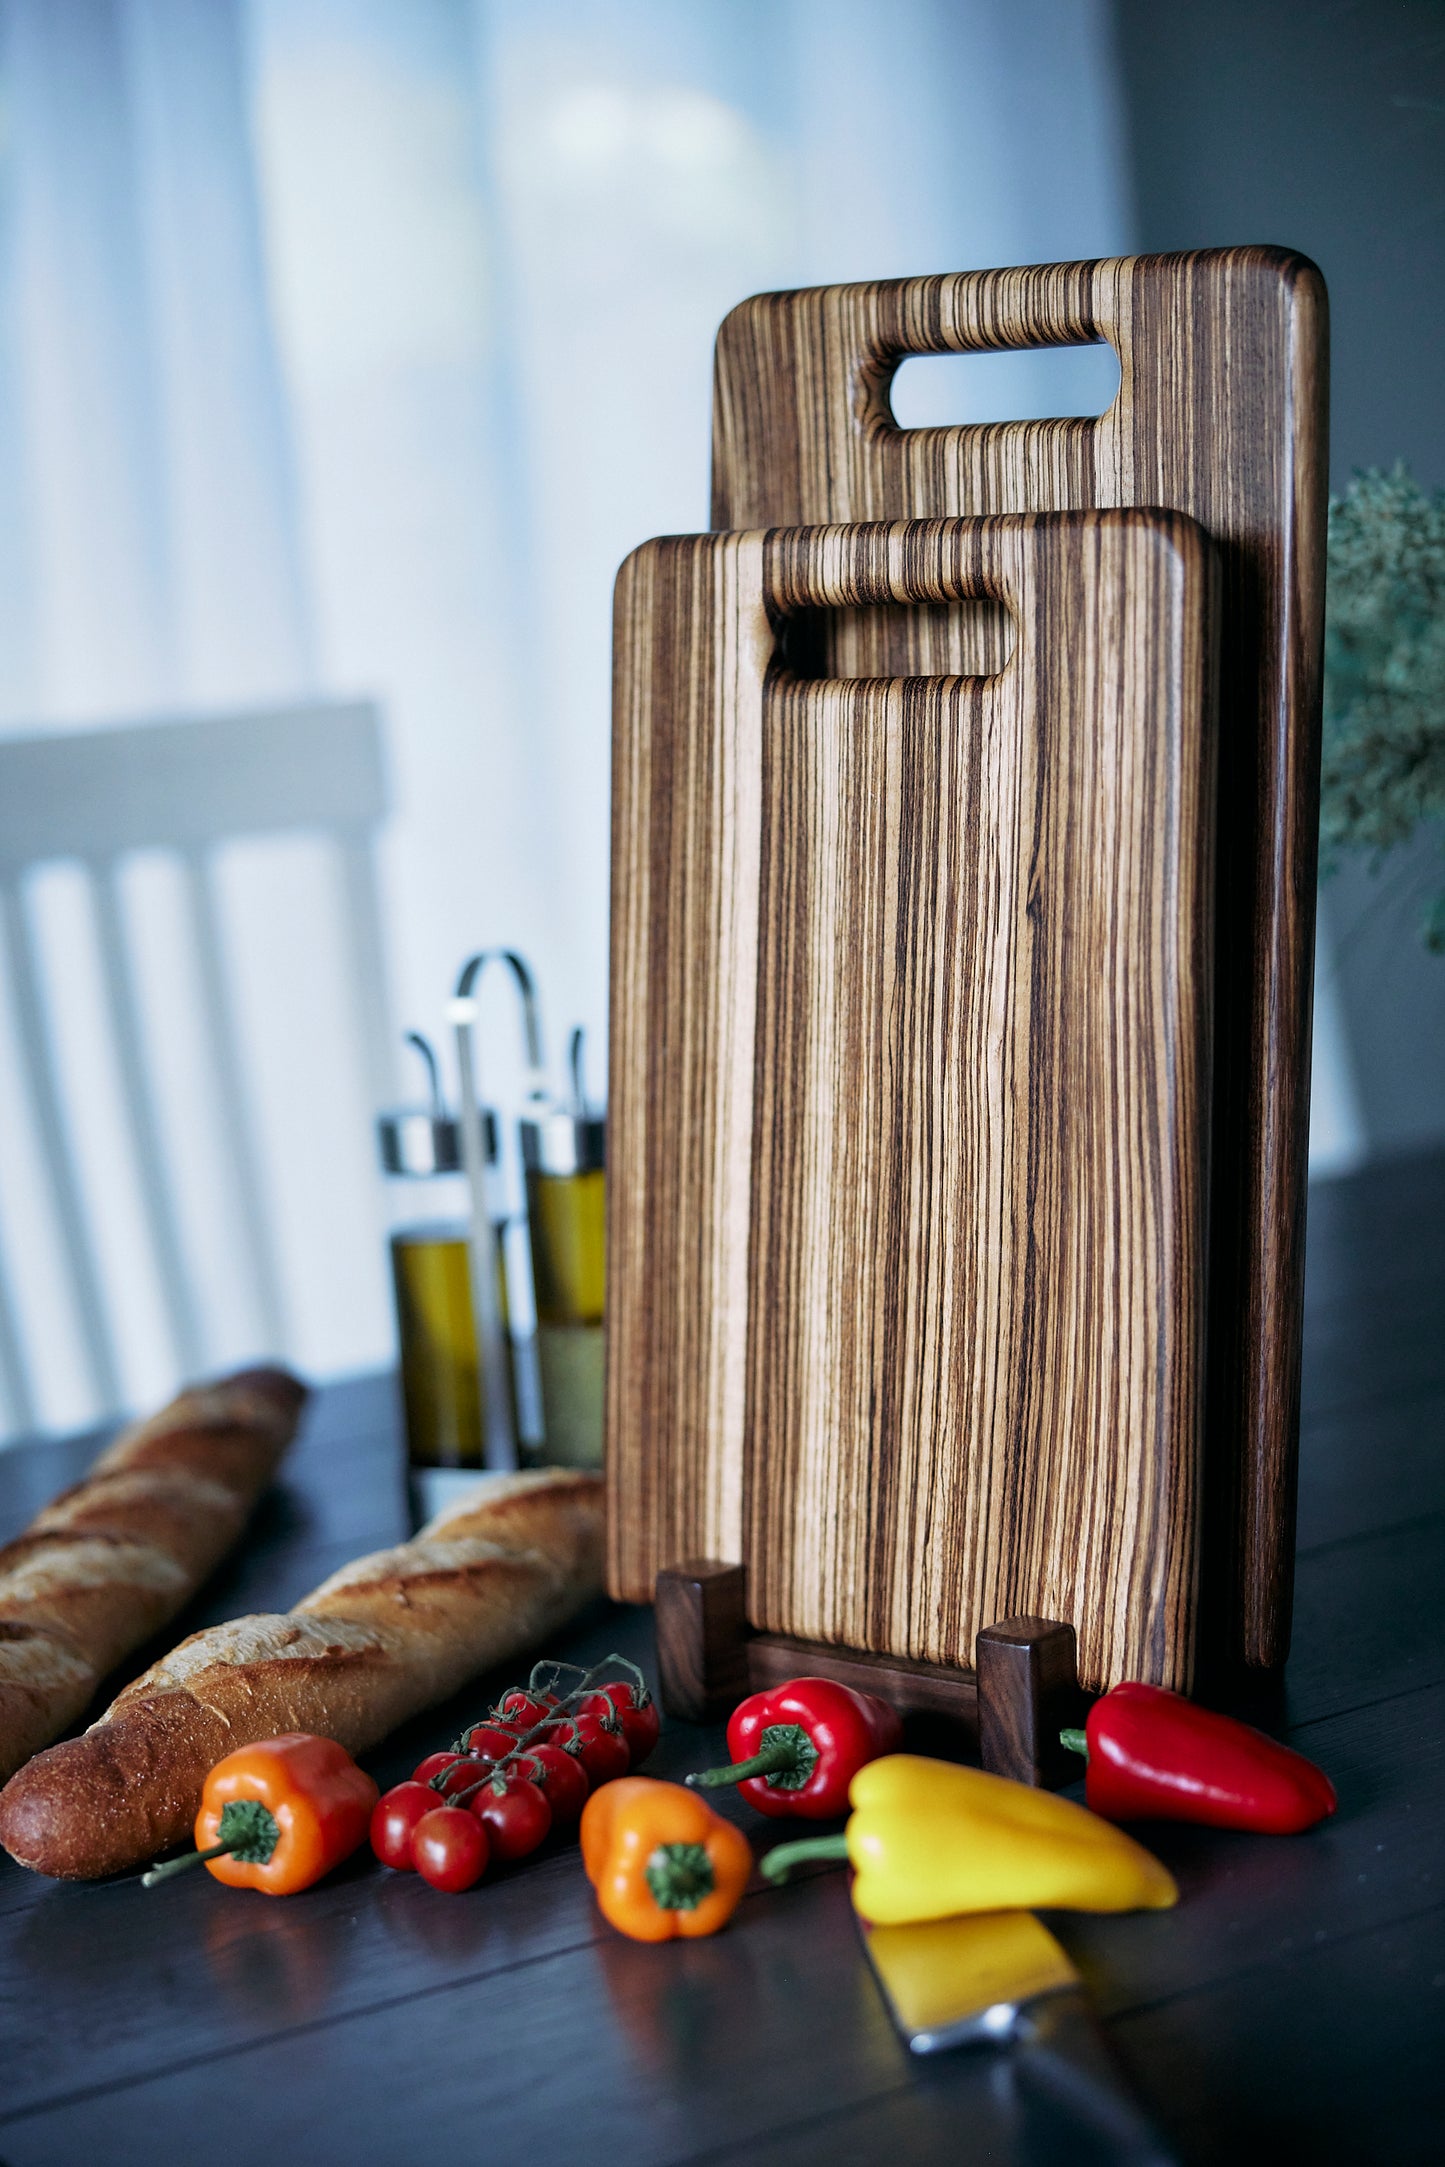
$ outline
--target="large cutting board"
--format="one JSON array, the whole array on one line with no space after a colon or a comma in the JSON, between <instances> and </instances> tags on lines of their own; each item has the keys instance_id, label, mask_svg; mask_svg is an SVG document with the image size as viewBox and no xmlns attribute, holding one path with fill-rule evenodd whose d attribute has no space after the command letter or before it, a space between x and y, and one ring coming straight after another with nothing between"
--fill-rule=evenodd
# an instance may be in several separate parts
<instances>
[{"instance_id":1,"label":"large cutting board","mask_svg":"<svg viewBox=\"0 0 1445 2167\"><path fill-rule=\"evenodd\" d=\"M716 345L713 526L720 529L1131 505L1171 506L1195 517L1222 546L1219 847L1209 1350L1210 1461L1206 1580L1212 1603L1210 1647L1265 1666L1284 1661L1291 1611L1303 1280L1326 496L1327 316L1323 279L1309 261L1279 248L1240 248L806 290L755 297L725 319ZM1117 402L1099 419L899 431L887 403L892 374L903 355L1047 345L1099 339L1117 348L1123 377ZM827 627L833 665L850 675L913 669L947 651L958 669L989 665L998 630L985 613L935 613L921 625L903 615Z\"/></svg>"},{"instance_id":2,"label":"large cutting board","mask_svg":"<svg viewBox=\"0 0 1445 2167\"><path fill-rule=\"evenodd\" d=\"M1087 1684L1131 1676L1187 1684L1193 1656L1200 1523L1214 755L1214 551L1193 521L1167 513L1089 513L673 539L644 545L618 576L615 650L608 1396L610 1586L643 1601L659 1568L697 1555L746 1564L753 1625L858 1649L969 1666L979 1628L1024 1612L1073 1622ZM806 611L947 603L989 597L1016 622L1016 651L998 675L811 681L780 663L776 642Z\"/></svg>"}]
</instances>

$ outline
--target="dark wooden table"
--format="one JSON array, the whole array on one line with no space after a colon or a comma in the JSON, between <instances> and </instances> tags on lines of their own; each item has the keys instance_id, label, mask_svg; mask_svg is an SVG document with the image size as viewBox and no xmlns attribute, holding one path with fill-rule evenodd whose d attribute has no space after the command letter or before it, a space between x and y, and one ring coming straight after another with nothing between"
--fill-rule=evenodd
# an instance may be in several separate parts
<instances>
[{"instance_id":1,"label":"dark wooden table","mask_svg":"<svg viewBox=\"0 0 1445 2167\"><path fill-rule=\"evenodd\" d=\"M864 2163L1097 2158L1019 2095L998 2053L912 2063L893 2034L856 1944L843 1876L835 1870L748 1898L730 1931L710 1942L648 1949L601 1926L573 1847L545 1854L465 1897L449 1899L363 1859L305 1896L278 1903L229 1892L199 1873L150 1894L133 1880L79 1888L46 1883L0 1859L0 2164L201 2161L241 2167L285 2157L419 2167L492 2156L526 2163L723 2161ZM1341 1799L1335 1822L1290 1841L1164 1829L1150 1835L1184 1889L1173 1914L1053 1922L1085 1972L1119 2057L1184 2159L1401 2161L1445 2158L1445 1159L1414 1161L1316 1191L1311 1206L1298 1596L1282 1718L1291 1739L1333 1773ZM242 1555L207 1591L185 1628L248 1610L283 1608L343 1560L402 1535L407 1517L389 1383L374 1379L329 1388ZM0 1538L87 1463L94 1439L0 1454ZM617 1647L651 1664L649 1616L599 1607L556 1652L584 1658ZM385 1785L458 1727L447 1710L398 1735L372 1765ZM676 1774L718 1751L720 1734L673 1728L656 1771Z\"/></svg>"}]
</instances>

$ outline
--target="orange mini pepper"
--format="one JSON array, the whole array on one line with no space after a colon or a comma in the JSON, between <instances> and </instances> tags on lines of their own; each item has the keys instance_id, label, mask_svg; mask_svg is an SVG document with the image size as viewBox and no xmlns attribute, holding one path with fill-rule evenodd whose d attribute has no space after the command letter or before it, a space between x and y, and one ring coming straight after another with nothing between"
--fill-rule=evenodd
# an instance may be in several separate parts
<instances>
[{"instance_id":1,"label":"orange mini pepper","mask_svg":"<svg viewBox=\"0 0 1445 2167\"><path fill-rule=\"evenodd\" d=\"M335 1740L296 1732L251 1744L222 1759L209 1773L194 1828L196 1851L153 1870L143 1878L146 1885L199 1862L226 1885L258 1889L272 1895L287 1895L309 1887L358 1848L367 1835L379 1788Z\"/></svg>"},{"instance_id":2,"label":"orange mini pepper","mask_svg":"<svg viewBox=\"0 0 1445 2167\"><path fill-rule=\"evenodd\" d=\"M624 1777L599 1787L588 1800L579 1824L583 1863L604 1917L621 1933L642 1941L709 1935L722 1927L739 1903L753 1866L751 1847L743 1833L685 1787L644 1777Z\"/></svg>"}]
</instances>

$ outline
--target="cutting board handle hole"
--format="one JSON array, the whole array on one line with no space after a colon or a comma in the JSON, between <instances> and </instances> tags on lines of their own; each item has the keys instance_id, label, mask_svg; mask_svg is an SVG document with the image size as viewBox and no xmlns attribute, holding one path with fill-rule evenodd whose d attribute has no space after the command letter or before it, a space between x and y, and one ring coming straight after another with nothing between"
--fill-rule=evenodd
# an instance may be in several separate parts
<instances>
[{"instance_id":1,"label":"cutting board handle hole","mask_svg":"<svg viewBox=\"0 0 1445 2167\"><path fill-rule=\"evenodd\" d=\"M1113 403L1121 386L1121 360L1111 344L1095 343L999 351L911 355L901 359L888 392L893 420L901 430L1080 417L1099 418Z\"/></svg>"},{"instance_id":2,"label":"cutting board handle hole","mask_svg":"<svg viewBox=\"0 0 1445 2167\"><path fill-rule=\"evenodd\" d=\"M989 677L1003 670L1014 650L1018 630L1012 612L1002 600L982 597L937 604L888 604L849 608L811 607L795 610L777 624L777 657L794 676L808 680L853 680L884 677L941 676Z\"/></svg>"}]
</instances>

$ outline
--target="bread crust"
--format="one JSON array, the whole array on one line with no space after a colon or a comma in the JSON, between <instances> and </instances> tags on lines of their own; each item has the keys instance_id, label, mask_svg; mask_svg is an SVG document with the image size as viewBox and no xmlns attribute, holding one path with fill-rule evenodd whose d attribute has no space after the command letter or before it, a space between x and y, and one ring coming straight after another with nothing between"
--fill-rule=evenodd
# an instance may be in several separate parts
<instances>
[{"instance_id":1,"label":"bread crust","mask_svg":"<svg viewBox=\"0 0 1445 2167\"><path fill-rule=\"evenodd\" d=\"M299 1381L280 1369L249 1369L225 1380L185 1391L157 1414L125 1430L98 1459L84 1479L52 1500L21 1535L0 1549L0 1782L82 1713L109 1671L177 1614L234 1543L294 1434L307 1393Z\"/></svg>"},{"instance_id":2,"label":"bread crust","mask_svg":"<svg viewBox=\"0 0 1445 2167\"><path fill-rule=\"evenodd\" d=\"M354 1753L367 1750L409 1716L454 1694L475 1676L555 1630L601 1587L603 1508L601 1477L567 1470L549 1470L485 1482L427 1525L413 1541L357 1560L333 1574L288 1614L245 1617L189 1637L123 1691L90 1731L38 1755L0 1791L0 1842L20 1863L61 1878L93 1878L130 1869L189 1838L206 1775L219 1758L247 1743L295 1729L330 1736Z\"/></svg>"}]
</instances>

